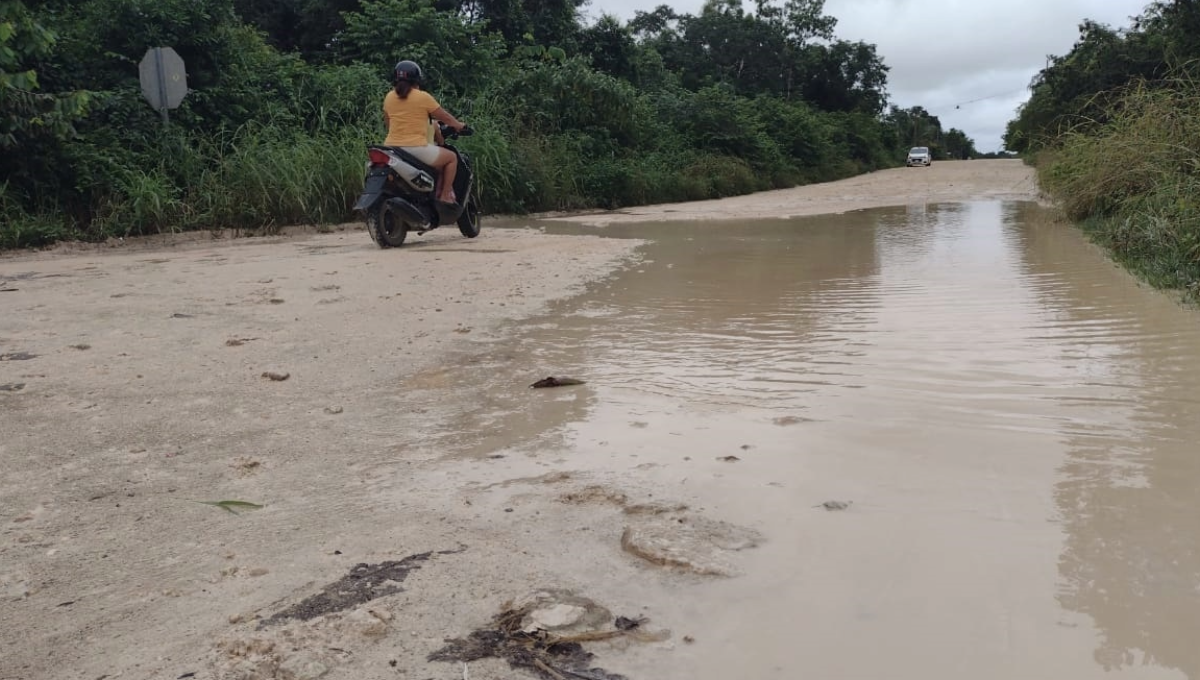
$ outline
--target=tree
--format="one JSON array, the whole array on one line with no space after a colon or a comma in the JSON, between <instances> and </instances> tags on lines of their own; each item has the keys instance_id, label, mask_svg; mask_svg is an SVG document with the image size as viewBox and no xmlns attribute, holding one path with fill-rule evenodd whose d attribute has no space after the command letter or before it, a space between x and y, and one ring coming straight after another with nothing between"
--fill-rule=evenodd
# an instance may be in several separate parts
<instances>
[{"instance_id":1,"label":"tree","mask_svg":"<svg viewBox=\"0 0 1200 680\"><path fill-rule=\"evenodd\" d=\"M579 30L579 9L586 0L437 0L437 10L461 14L468 23L485 23L488 30L499 33L509 47L525 44L531 40L538 44L574 50L577 45Z\"/></svg>"},{"instance_id":2,"label":"tree","mask_svg":"<svg viewBox=\"0 0 1200 680\"><path fill-rule=\"evenodd\" d=\"M664 40L670 41L678 38L678 25L680 17L669 5L660 5L650 12L637 10L634 17L629 23L629 28L636 38L646 43L652 43Z\"/></svg>"},{"instance_id":3,"label":"tree","mask_svg":"<svg viewBox=\"0 0 1200 680\"><path fill-rule=\"evenodd\" d=\"M1143 82L1155 88L1168 80L1173 70L1186 67L1200 56L1200 0L1171 0L1151 3L1128 29L1118 30L1091 20L1084 20L1079 27L1079 39L1065 55L1049 57L1047 65L1030 82L1030 97L1007 127L1005 137L1005 148L1018 152L1032 151L1052 142L1067 128L1082 130L1104 124L1119 90L1134 82Z\"/></svg>"},{"instance_id":4,"label":"tree","mask_svg":"<svg viewBox=\"0 0 1200 680\"><path fill-rule=\"evenodd\" d=\"M87 113L92 94L78 90L45 91L36 66L51 57L56 41L54 32L43 26L20 0L0 0L0 195L19 192L22 201L30 204L39 200L38 192L54 195L56 186L46 180L54 170L54 159L62 156L62 146L75 136L75 124Z\"/></svg>"},{"instance_id":5,"label":"tree","mask_svg":"<svg viewBox=\"0 0 1200 680\"><path fill-rule=\"evenodd\" d=\"M817 38L825 40L832 40L837 22L836 18L824 14L824 0L786 0L783 9L784 25L788 40L795 45L804 45ZM763 7L770 0L758 0Z\"/></svg>"},{"instance_id":6,"label":"tree","mask_svg":"<svg viewBox=\"0 0 1200 680\"><path fill-rule=\"evenodd\" d=\"M682 85L692 90L725 83L742 96L773 95L787 99L802 98L821 110L880 114L885 105L887 69L871 45L834 39L835 18L823 14L824 0L787 0L781 4L768 0L755 0L754 9L748 9L741 0L707 0L698 15L678 14L665 5L648 12L637 12L629 27L642 49L651 49L661 57L665 68L678 74Z\"/></svg>"},{"instance_id":7,"label":"tree","mask_svg":"<svg viewBox=\"0 0 1200 680\"><path fill-rule=\"evenodd\" d=\"M979 155L975 147L974 141L963 131L955 128L952 128L945 133L943 138L945 156L950 159L963 160L973 158Z\"/></svg>"},{"instance_id":8,"label":"tree","mask_svg":"<svg viewBox=\"0 0 1200 680\"><path fill-rule=\"evenodd\" d=\"M330 50L334 36L345 27L343 14L357 10L361 0L235 0L235 9L242 20L254 26L266 34L268 42L279 50L287 52L299 52L307 59L315 61L326 61L333 55Z\"/></svg>"},{"instance_id":9,"label":"tree","mask_svg":"<svg viewBox=\"0 0 1200 680\"><path fill-rule=\"evenodd\" d=\"M480 89L495 72L498 60L506 51L498 35L485 32L485 24L469 22L460 14L438 11L430 0L364 0L360 12L345 14L346 29L337 36L337 47L342 59L380 65L381 73L388 74L392 65L401 58L412 59L422 65L430 86L444 95L461 95Z\"/></svg>"},{"instance_id":10,"label":"tree","mask_svg":"<svg viewBox=\"0 0 1200 680\"><path fill-rule=\"evenodd\" d=\"M781 92L784 88L784 70L785 36L768 23L746 12L740 0L707 0L699 16L685 16L681 18L682 33L675 48L664 54L674 61L686 87L697 88L720 83L730 84L739 94Z\"/></svg>"},{"instance_id":11,"label":"tree","mask_svg":"<svg viewBox=\"0 0 1200 680\"><path fill-rule=\"evenodd\" d=\"M49 93L42 91L35 63L49 58L57 39L56 35L37 21L21 0L0 0L0 148L11 149L35 140L62 140L74 134L73 123L85 114L90 97L86 92L76 91Z\"/></svg>"},{"instance_id":12,"label":"tree","mask_svg":"<svg viewBox=\"0 0 1200 680\"><path fill-rule=\"evenodd\" d=\"M943 147L943 132L940 120L920 106L903 109L893 106L885 117L885 121L895 132L895 138L899 146L898 151L902 152L917 146L929 147L936 158Z\"/></svg>"},{"instance_id":13,"label":"tree","mask_svg":"<svg viewBox=\"0 0 1200 680\"><path fill-rule=\"evenodd\" d=\"M631 30L627 27L622 25L619 19L609 14L604 14L594 25L584 29L580 37L580 52L590 58L593 66L600 71L632 82L636 77L636 47Z\"/></svg>"},{"instance_id":14,"label":"tree","mask_svg":"<svg viewBox=\"0 0 1200 680\"><path fill-rule=\"evenodd\" d=\"M839 40L829 45L818 44L809 47L806 54L808 67L800 89L804 98L824 110L881 114L887 102L886 87L888 68L876 54L874 45Z\"/></svg>"}]
</instances>

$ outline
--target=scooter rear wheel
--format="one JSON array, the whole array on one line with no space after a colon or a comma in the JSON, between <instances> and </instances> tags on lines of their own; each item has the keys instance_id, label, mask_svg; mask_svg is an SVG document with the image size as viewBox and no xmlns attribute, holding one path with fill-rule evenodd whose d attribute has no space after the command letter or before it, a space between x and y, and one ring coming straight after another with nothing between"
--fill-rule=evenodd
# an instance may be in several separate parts
<instances>
[{"instance_id":1,"label":"scooter rear wheel","mask_svg":"<svg viewBox=\"0 0 1200 680\"><path fill-rule=\"evenodd\" d=\"M380 248L384 249L394 247L400 247L405 241L408 230L407 224L401 220L389 210L385 202L380 202L380 204L368 212L366 221L368 230L372 238Z\"/></svg>"}]
</instances>

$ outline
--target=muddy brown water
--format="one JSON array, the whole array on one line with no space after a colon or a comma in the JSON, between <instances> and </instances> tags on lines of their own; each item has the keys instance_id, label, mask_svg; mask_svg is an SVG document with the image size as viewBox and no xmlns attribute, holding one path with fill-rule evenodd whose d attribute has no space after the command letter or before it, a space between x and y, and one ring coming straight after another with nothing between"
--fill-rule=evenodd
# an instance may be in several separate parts
<instances>
[{"instance_id":1,"label":"muddy brown water","mask_svg":"<svg viewBox=\"0 0 1200 680\"><path fill-rule=\"evenodd\" d=\"M1070 227L1054 223L1032 203L994 201L872 210L832 216L742 224L642 224L592 229L542 222L548 231L651 239L639 263L587 293L513 329L516 336L488 350L504 360L480 361L441 377L451 383L484 388L476 411L458 422L458 432L483 432L472 454L506 452L515 474L552 450L563 464L763 532L766 544L738 555L740 576L689 582L658 620L698 639L676 649L671 663L683 677L982 678L1200 678L1200 315L1134 282ZM531 391L527 384L550 374L587 379L583 386ZM830 500L854 501L841 513L813 507Z\"/></svg>"}]
</instances>

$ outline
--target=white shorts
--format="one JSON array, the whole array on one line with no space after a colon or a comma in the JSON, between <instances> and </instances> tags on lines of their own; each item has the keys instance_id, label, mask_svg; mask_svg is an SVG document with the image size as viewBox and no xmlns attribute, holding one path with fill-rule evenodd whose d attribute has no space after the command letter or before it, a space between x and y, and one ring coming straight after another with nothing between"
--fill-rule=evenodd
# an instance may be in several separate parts
<instances>
[{"instance_id":1,"label":"white shorts","mask_svg":"<svg viewBox=\"0 0 1200 680\"><path fill-rule=\"evenodd\" d=\"M440 155L441 147L430 144L430 145L403 147L398 147L422 162L428 165L435 165Z\"/></svg>"}]
</instances>

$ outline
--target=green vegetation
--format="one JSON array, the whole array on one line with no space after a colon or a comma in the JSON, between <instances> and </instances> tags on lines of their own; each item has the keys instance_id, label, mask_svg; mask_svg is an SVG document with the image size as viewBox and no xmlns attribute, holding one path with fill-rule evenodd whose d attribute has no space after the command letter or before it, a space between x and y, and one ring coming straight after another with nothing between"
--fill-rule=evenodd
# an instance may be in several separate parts
<instances>
[{"instance_id":1,"label":"green vegetation","mask_svg":"<svg viewBox=\"0 0 1200 680\"><path fill-rule=\"evenodd\" d=\"M1182 290L1191 300L1200 300L1200 131L1200 81L1196 77L1200 52L1200 0L1153 2L1129 29L1117 30L1086 21L1080 28L1080 39L1069 54L1056 58L1033 80L1031 97L1008 127L1005 146L1032 158L1044 190L1059 200L1068 218L1078 221L1093 240L1107 248L1114 257L1156 287Z\"/></svg>"},{"instance_id":2,"label":"green vegetation","mask_svg":"<svg viewBox=\"0 0 1200 680\"><path fill-rule=\"evenodd\" d=\"M185 229L260 228L345 221L362 182L366 144L382 140L380 107L395 61L411 57L426 67L427 87L450 110L472 124L478 134L460 143L476 160L484 209L491 213L618 206L717 197L838 178L900 163L909 146L930 145L943 156L972 155L974 145L959 131L942 132L940 122L923 110L888 107L885 66L871 45L838 39L821 0L757 0L752 10L737 0L710 0L698 15L677 14L665 5L625 23L608 15L591 24L582 23L577 0L0 0L0 248L36 246L67 238L98 239ZM187 63L189 94L166 127L140 95L137 65L148 47L172 46Z\"/></svg>"}]
</instances>

